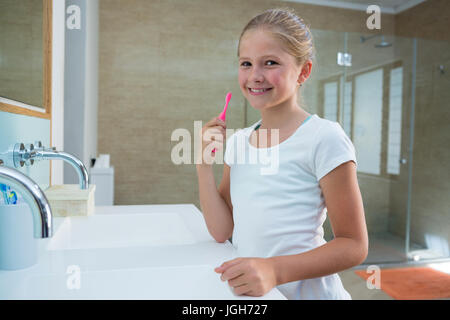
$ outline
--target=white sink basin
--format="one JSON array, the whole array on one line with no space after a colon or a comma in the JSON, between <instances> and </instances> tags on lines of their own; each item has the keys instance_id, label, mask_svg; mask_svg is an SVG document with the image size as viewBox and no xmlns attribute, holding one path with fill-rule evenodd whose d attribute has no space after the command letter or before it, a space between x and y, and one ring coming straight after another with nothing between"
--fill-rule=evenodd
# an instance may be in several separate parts
<instances>
[{"instance_id":1,"label":"white sink basin","mask_svg":"<svg viewBox=\"0 0 450 320\"><path fill-rule=\"evenodd\" d=\"M80 272L79 289L69 279L70 275L62 273L60 274L32 276L22 280L21 285L16 286L13 292L8 291L8 298L13 300L16 296L27 299L172 299L253 299L257 297L243 296L236 296L231 290L228 283L220 280L220 275L214 272L214 266L207 265L192 266L131 269ZM277 290L273 290L263 297L257 299L280 299L284 298ZM0 298L2 295L2 290L0 290ZM22 295L26 293L26 298Z\"/></svg>"},{"instance_id":2,"label":"white sink basin","mask_svg":"<svg viewBox=\"0 0 450 320\"><path fill-rule=\"evenodd\" d=\"M212 239L209 234L205 231L204 221L199 216L192 220L192 213L183 214L174 212L156 212L140 214L138 213L126 214L93 215L86 217L76 217L54 218L57 219L64 219L62 222L58 221L60 225L57 229L55 235L49 240L47 248L49 250L88 249L99 248L109 248L143 246L155 246L186 245ZM186 215L190 215L188 220Z\"/></svg>"},{"instance_id":3,"label":"white sink basin","mask_svg":"<svg viewBox=\"0 0 450 320\"><path fill-rule=\"evenodd\" d=\"M41 253L38 263L30 268L13 271L0 271L0 299L211 299L286 299L283 295L275 288L263 297L235 296L226 282L220 281L220 274L214 273L214 268L226 261L236 258L238 253L230 242L217 243L208 232L202 213L192 204L174 205L122 206L95 207L95 214L86 217L53 217L54 236L49 239L37 239ZM77 275L78 271L80 282L80 288L70 287Z\"/></svg>"}]
</instances>

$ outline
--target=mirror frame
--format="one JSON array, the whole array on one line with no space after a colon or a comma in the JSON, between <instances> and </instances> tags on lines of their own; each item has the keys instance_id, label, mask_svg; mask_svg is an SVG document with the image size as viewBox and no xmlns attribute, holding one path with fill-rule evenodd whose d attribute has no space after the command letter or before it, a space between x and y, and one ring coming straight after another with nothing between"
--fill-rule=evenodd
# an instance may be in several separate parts
<instances>
[{"instance_id":1,"label":"mirror frame","mask_svg":"<svg viewBox=\"0 0 450 320\"><path fill-rule=\"evenodd\" d=\"M51 88L52 84L52 15L52 0L43 0L43 67L43 106L45 111L43 112L32 110L13 103L8 103L0 102L0 111L18 114L47 119L51 120L52 98L52 92Z\"/></svg>"}]
</instances>

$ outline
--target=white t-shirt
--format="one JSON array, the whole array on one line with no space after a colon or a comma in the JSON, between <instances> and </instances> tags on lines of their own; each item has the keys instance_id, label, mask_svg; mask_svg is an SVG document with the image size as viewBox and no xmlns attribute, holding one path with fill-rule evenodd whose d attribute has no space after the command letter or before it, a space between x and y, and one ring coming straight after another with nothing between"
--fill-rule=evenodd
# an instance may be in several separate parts
<instances>
[{"instance_id":1,"label":"white t-shirt","mask_svg":"<svg viewBox=\"0 0 450 320\"><path fill-rule=\"evenodd\" d=\"M270 148L256 148L249 143L250 134L261 120L249 127L238 131L227 139L224 160L231 168L230 175L230 189L234 223L232 242L237 249L239 256L246 257L267 257L297 254L311 250L326 243L324 239L323 223L326 219L325 201L318 181L338 166L348 161L356 161L354 146L343 130L339 123L323 119L314 114L295 131L289 138ZM286 283L276 287L289 299L351 299L350 294L344 289L338 274Z\"/></svg>"}]
</instances>

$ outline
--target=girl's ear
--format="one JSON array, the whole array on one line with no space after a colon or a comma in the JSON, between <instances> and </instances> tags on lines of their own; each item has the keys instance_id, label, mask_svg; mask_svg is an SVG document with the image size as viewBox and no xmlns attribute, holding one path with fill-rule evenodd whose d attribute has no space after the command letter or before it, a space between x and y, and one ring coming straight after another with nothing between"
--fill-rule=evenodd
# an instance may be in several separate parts
<instances>
[{"instance_id":1,"label":"girl's ear","mask_svg":"<svg viewBox=\"0 0 450 320\"><path fill-rule=\"evenodd\" d=\"M309 77L311 73L312 66L312 62L311 60L307 60L302 66L301 71L297 80L298 83L301 84L306 81Z\"/></svg>"}]
</instances>

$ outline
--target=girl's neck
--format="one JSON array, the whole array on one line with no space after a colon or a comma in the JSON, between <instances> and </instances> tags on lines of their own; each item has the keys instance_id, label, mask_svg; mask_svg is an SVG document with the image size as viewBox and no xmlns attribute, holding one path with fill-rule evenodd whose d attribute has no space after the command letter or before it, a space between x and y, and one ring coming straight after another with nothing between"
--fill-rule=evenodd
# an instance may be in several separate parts
<instances>
[{"instance_id":1,"label":"girl's neck","mask_svg":"<svg viewBox=\"0 0 450 320\"><path fill-rule=\"evenodd\" d=\"M297 103L292 103L276 106L261 110L261 119L262 117L260 128L265 129L287 129L293 126L298 126L298 123L306 119L310 115L300 107L299 107Z\"/></svg>"}]
</instances>

